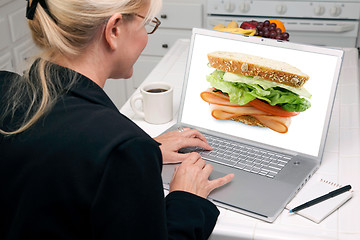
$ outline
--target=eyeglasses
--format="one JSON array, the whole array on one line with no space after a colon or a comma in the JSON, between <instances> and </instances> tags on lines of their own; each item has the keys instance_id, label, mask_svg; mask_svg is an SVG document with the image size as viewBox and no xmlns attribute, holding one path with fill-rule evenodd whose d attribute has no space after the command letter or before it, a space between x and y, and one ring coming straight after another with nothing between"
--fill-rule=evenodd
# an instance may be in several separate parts
<instances>
[{"instance_id":1,"label":"eyeglasses","mask_svg":"<svg viewBox=\"0 0 360 240\"><path fill-rule=\"evenodd\" d=\"M161 23L161 22L158 18L154 17L154 19L150 20L145 23L145 28L148 34L153 34L157 29ZM134 14L137 16L143 19L145 19L145 17L138 14Z\"/></svg>"}]
</instances>

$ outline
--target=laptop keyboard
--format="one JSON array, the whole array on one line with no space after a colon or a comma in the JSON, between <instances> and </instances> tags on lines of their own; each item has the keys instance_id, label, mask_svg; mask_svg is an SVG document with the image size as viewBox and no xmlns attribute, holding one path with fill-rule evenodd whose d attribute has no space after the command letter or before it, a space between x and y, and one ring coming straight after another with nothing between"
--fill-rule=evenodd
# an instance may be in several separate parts
<instances>
[{"instance_id":1,"label":"laptop keyboard","mask_svg":"<svg viewBox=\"0 0 360 240\"><path fill-rule=\"evenodd\" d=\"M242 144L229 140L209 135L203 134L206 138L209 144L214 149L211 151L205 151L201 148L188 148L181 152L186 152L195 151L199 152L204 159L224 165L252 173L272 178L276 176L291 159L291 157L277 153Z\"/></svg>"}]
</instances>

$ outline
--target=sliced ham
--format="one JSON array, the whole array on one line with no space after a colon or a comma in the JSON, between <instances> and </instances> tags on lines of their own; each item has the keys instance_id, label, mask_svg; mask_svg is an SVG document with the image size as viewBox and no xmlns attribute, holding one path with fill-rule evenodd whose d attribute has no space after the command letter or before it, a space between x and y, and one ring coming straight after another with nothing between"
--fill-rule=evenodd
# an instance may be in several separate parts
<instances>
[{"instance_id":1,"label":"sliced ham","mask_svg":"<svg viewBox=\"0 0 360 240\"><path fill-rule=\"evenodd\" d=\"M230 101L228 96L219 91L214 93L212 88L210 88L200 94L201 98L206 102L207 102L211 104L215 104L227 106L232 106L239 107L240 105L232 103ZM244 106L252 106L249 104L245 104L247 105L241 105Z\"/></svg>"},{"instance_id":2,"label":"sliced ham","mask_svg":"<svg viewBox=\"0 0 360 240\"><path fill-rule=\"evenodd\" d=\"M277 132L282 133L287 133L288 131L288 127L290 126L291 122L291 118L289 117L270 116L262 115L256 115L252 117L254 117L258 120L264 125L269 128Z\"/></svg>"},{"instance_id":3,"label":"sliced ham","mask_svg":"<svg viewBox=\"0 0 360 240\"><path fill-rule=\"evenodd\" d=\"M202 99L210 104L211 114L215 119L220 120L235 118L239 116L248 115L255 117L259 121L265 126L275 131L280 133L284 133L288 132L288 128L291 122L291 117L285 117L275 116L267 113L254 107L249 104L241 105L230 103L229 97L221 92L213 92L213 88L210 88L200 94Z\"/></svg>"},{"instance_id":4,"label":"sliced ham","mask_svg":"<svg viewBox=\"0 0 360 240\"><path fill-rule=\"evenodd\" d=\"M237 105L235 106L226 106L215 104L210 104L211 111L213 117L219 120L221 120L233 118L238 116L247 115L266 115L268 114L254 107L250 106L249 107Z\"/></svg>"}]
</instances>

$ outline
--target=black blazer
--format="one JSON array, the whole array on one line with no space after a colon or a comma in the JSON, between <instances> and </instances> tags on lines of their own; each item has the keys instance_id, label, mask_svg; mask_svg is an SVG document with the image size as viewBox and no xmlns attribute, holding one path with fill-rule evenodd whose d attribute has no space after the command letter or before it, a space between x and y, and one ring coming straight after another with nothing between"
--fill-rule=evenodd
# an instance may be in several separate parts
<instances>
[{"instance_id":1,"label":"black blazer","mask_svg":"<svg viewBox=\"0 0 360 240\"><path fill-rule=\"evenodd\" d=\"M12 137L5 137L0 134L0 239L160 239L205 239L209 237L215 225L219 212L215 206L207 200L189 193L179 191L170 193L165 199L161 176L162 158L158 143L151 138L131 121L120 113L102 89L91 80L81 75L77 84L63 95L49 112L27 131ZM5 106L2 98L7 90L7 83L15 76L7 72L0 72L0 109ZM8 129L18 119L7 119L0 124L1 129Z\"/></svg>"}]
</instances>

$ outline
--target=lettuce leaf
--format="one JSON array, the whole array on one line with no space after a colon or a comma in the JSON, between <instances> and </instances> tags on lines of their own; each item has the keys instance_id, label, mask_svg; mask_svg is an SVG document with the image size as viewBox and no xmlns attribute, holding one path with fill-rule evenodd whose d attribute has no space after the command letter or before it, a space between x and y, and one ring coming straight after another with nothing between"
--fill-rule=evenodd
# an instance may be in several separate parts
<instances>
[{"instance_id":1,"label":"lettuce leaf","mask_svg":"<svg viewBox=\"0 0 360 240\"><path fill-rule=\"evenodd\" d=\"M242 105L246 104L256 98L267 102L271 105L279 105L285 110L292 112L302 112L306 110L311 107L310 103L307 99L303 98L296 94L286 89L279 87L273 87L265 89L258 84L252 84L240 82L232 82L224 81L223 78L225 72L220 70L216 70L206 77L207 81L211 84L211 86L229 95L230 101L232 103Z\"/></svg>"},{"instance_id":2,"label":"lettuce leaf","mask_svg":"<svg viewBox=\"0 0 360 240\"><path fill-rule=\"evenodd\" d=\"M223 80L223 76L225 72L219 70L215 70L213 73L206 77L208 82L210 82L211 86L222 91L223 92L228 94L230 99L230 102L241 105L244 105L251 101L255 99L256 97L251 94L245 84L241 86L240 87L238 83L234 83L228 82Z\"/></svg>"}]
</instances>

